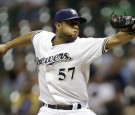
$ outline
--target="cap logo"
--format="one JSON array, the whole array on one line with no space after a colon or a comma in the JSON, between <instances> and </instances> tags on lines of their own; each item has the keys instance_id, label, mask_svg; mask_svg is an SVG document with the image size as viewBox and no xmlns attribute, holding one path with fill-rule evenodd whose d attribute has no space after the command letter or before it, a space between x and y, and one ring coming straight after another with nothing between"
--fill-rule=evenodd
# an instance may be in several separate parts
<instances>
[{"instance_id":1,"label":"cap logo","mask_svg":"<svg viewBox=\"0 0 135 115\"><path fill-rule=\"evenodd\" d=\"M76 15L78 13L74 10L72 9L70 10L73 15Z\"/></svg>"}]
</instances>

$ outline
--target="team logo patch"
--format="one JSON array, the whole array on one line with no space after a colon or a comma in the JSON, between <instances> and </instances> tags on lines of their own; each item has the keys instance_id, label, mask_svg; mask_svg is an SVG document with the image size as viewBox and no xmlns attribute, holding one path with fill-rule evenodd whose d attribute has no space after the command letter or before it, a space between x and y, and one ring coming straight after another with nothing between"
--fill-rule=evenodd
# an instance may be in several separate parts
<instances>
[{"instance_id":1,"label":"team logo patch","mask_svg":"<svg viewBox=\"0 0 135 115\"><path fill-rule=\"evenodd\" d=\"M73 9L70 10L73 15L77 15L77 12Z\"/></svg>"},{"instance_id":2,"label":"team logo patch","mask_svg":"<svg viewBox=\"0 0 135 115\"><path fill-rule=\"evenodd\" d=\"M53 56L47 57L46 58L44 57L40 59L37 57L37 65L44 65L45 63L46 66L50 65L54 66L56 63L65 62L72 61L73 60L69 55L68 53L59 53L61 54L57 54Z\"/></svg>"}]
</instances>

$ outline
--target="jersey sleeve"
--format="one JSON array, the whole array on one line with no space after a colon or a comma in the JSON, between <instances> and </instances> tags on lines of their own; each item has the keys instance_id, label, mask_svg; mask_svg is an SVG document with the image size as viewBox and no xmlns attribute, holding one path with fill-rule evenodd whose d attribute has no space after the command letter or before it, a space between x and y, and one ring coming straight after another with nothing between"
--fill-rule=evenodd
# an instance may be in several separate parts
<instances>
[{"instance_id":1,"label":"jersey sleeve","mask_svg":"<svg viewBox=\"0 0 135 115\"><path fill-rule=\"evenodd\" d=\"M81 53L80 52L83 61L85 61L83 62L89 64L91 63L96 59L106 52L107 52L106 45L106 44L110 37L105 37L107 38L82 38L83 40L82 39L80 45L79 50Z\"/></svg>"},{"instance_id":2,"label":"jersey sleeve","mask_svg":"<svg viewBox=\"0 0 135 115\"><path fill-rule=\"evenodd\" d=\"M32 42L36 55L40 55L41 47L44 45L42 44L46 42L45 41L47 37L45 37L49 34L45 31L35 31L32 36Z\"/></svg>"},{"instance_id":3,"label":"jersey sleeve","mask_svg":"<svg viewBox=\"0 0 135 115\"><path fill-rule=\"evenodd\" d=\"M34 31L34 33L32 35L31 40L33 44L36 39L36 42L39 38L36 36L40 33L44 31L41 30L36 30L38 31Z\"/></svg>"},{"instance_id":4,"label":"jersey sleeve","mask_svg":"<svg viewBox=\"0 0 135 115\"><path fill-rule=\"evenodd\" d=\"M41 44L46 42L46 40L50 39L55 36L55 34L51 32L40 30L38 30L34 32L31 38L33 45L33 46L37 46L41 45Z\"/></svg>"},{"instance_id":5,"label":"jersey sleeve","mask_svg":"<svg viewBox=\"0 0 135 115\"><path fill-rule=\"evenodd\" d=\"M32 36L34 36L32 38L32 42L35 52L36 56L38 56L42 55L44 51L43 51L45 47L49 48L51 44L50 43L49 41L55 36L55 34L51 32L40 30L42 31L35 31Z\"/></svg>"},{"instance_id":6,"label":"jersey sleeve","mask_svg":"<svg viewBox=\"0 0 135 115\"><path fill-rule=\"evenodd\" d=\"M45 31L41 30L37 30L39 31L35 31L33 34L31 39L33 44L34 48L37 49L41 46L42 46L42 44L46 42L47 39L51 36L50 33L50 32Z\"/></svg>"}]
</instances>

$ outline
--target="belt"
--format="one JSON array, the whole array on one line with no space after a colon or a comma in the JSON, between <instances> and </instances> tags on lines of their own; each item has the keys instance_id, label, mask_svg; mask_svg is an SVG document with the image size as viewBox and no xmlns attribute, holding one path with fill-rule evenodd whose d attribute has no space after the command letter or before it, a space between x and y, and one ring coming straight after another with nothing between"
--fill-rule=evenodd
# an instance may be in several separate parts
<instances>
[{"instance_id":1,"label":"belt","mask_svg":"<svg viewBox=\"0 0 135 115\"><path fill-rule=\"evenodd\" d=\"M43 102L42 101L42 106L45 106L49 108L56 109L68 110L72 110L73 109L73 105L53 105L47 104ZM81 109L81 104L77 104L76 110L77 109Z\"/></svg>"}]
</instances>

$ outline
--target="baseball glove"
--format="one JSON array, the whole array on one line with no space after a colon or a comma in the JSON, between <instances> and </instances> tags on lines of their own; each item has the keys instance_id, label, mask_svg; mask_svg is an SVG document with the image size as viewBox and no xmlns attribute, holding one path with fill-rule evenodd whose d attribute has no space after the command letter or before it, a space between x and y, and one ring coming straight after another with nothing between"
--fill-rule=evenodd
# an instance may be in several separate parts
<instances>
[{"instance_id":1,"label":"baseball glove","mask_svg":"<svg viewBox=\"0 0 135 115\"><path fill-rule=\"evenodd\" d=\"M111 18L110 22L113 28L117 30L118 31L126 32L126 33L130 34L135 35L135 27L133 30L133 26L135 23L135 17L131 16L127 16L125 15L123 16L117 15L113 13L111 16Z\"/></svg>"}]
</instances>

